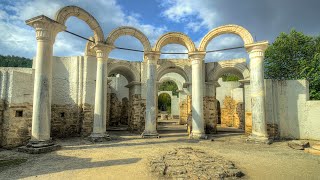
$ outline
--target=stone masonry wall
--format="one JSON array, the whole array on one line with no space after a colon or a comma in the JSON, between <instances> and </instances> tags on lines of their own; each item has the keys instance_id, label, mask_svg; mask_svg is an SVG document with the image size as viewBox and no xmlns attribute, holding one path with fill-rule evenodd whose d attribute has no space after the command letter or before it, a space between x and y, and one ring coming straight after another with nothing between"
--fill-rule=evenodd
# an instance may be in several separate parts
<instances>
[{"instance_id":1,"label":"stone masonry wall","mask_svg":"<svg viewBox=\"0 0 320 180\"><path fill-rule=\"evenodd\" d=\"M130 111L129 118L129 130L131 131L140 132L138 133L143 132L145 123L145 109L146 101L141 99L141 95L139 94L134 94L136 95L132 95L129 102Z\"/></svg>"},{"instance_id":2,"label":"stone masonry wall","mask_svg":"<svg viewBox=\"0 0 320 180\"><path fill-rule=\"evenodd\" d=\"M217 100L213 97L211 97L207 96L203 98L204 100L204 114L205 128L206 134L212 134L217 132L217 131L216 127L218 118L217 105Z\"/></svg>"},{"instance_id":3,"label":"stone masonry wall","mask_svg":"<svg viewBox=\"0 0 320 180\"><path fill-rule=\"evenodd\" d=\"M182 124L187 124L188 116L191 112L191 96L187 96L187 98L180 103L180 119L179 124L184 125Z\"/></svg>"},{"instance_id":4,"label":"stone masonry wall","mask_svg":"<svg viewBox=\"0 0 320 180\"><path fill-rule=\"evenodd\" d=\"M80 124L82 117L83 113L81 108L76 105L52 105L51 108L51 136L60 138L80 136L81 127Z\"/></svg>"},{"instance_id":5,"label":"stone masonry wall","mask_svg":"<svg viewBox=\"0 0 320 180\"><path fill-rule=\"evenodd\" d=\"M110 93L110 113L109 126L115 126L120 125L121 111L122 104L121 101L119 101L116 94L114 93Z\"/></svg>"},{"instance_id":6,"label":"stone masonry wall","mask_svg":"<svg viewBox=\"0 0 320 180\"><path fill-rule=\"evenodd\" d=\"M223 107L222 105L221 112L221 126L224 127L234 127L239 129L243 129L244 128L243 109L243 103L240 103L236 101L229 96L226 96L224 100Z\"/></svg>"},{"instance_id":7,"label":"stone masonry wall","mask_svg":"<svg viewBox=\"0 0 320 180\"><path fill-rule=\"evenodd\" d=\"M81 132L80 133L81 136L89 136L91 133L93 129L94 112L94 106L89 104L84 104L83 107L83 114L82 121L80 121Z\"/></svg>"},{"instance_id":8,"label":"stone masonry wall","mask_svg":"<svg viewBox=\"0 0 320 180\"><path fill-rule=\"evenodd\" d=\"M31 137L32 112L32 105L28 103L14 104L10 104L9 106L7 102L5 102L3 108L2 130L2 142L1 146L5 148L12 148L27 144L27 143Z\"/></svg>"}]
</instances>

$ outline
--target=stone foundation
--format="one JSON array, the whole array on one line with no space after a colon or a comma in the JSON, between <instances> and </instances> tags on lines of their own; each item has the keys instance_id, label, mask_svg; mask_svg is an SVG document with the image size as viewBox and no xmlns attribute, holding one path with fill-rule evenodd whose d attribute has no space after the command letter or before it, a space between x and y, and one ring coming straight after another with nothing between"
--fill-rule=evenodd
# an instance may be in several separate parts
<instances>
[{"instance_id":1,"label":"stone foundation","mask_svg":"<svg viewBox=\"0 0 320 180\"><path fill-rule=\"evenodd\" d=\"M267 124L267 131L269 138L278 139L279 139L280 135L278 129L278 125L276 124Z\"/></svg>"}]
</instances>

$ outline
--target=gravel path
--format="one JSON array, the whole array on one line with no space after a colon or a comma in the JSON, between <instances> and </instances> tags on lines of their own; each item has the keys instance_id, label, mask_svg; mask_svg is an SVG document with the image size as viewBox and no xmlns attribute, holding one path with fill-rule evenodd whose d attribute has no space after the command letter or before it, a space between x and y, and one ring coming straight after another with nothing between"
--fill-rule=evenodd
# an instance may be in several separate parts
<instances>
[{"instance_id":1,"label":"gravel path","mask_svg":"<svg viewBox=\"0 0 320 180\"><path fill-rule=\"evenodd\" d=\"M109 132L113 140L109 142L99 143L93 144L86 140L79 138L74 138L56 141L63 146L61 150L47 154L33 155L25 154L14 151L0 151L0 158L18 158L27 159L27 161L7 167L0 167L0 179L75 179L137 179L141 180L148 179L159 179L150 170L150 159L159 154L159 155L177 148L182 148L189 147L198 149L205 152L209 155L216 156L221 156L225 159L232 162L245 174L244 179L320 179L320 156L311 155L298 150L294 150L288 147L286 142L277 142L270 145L244 143L245 136L234 133L219 134L218 136L214 137L214 141L208 140L189 140L187 137L183 127L175 127L174 131L166 130L161 132L162 137L159 139L141 139L139 135L133 134L126 132Z\"/></svg>"}]
</instances>

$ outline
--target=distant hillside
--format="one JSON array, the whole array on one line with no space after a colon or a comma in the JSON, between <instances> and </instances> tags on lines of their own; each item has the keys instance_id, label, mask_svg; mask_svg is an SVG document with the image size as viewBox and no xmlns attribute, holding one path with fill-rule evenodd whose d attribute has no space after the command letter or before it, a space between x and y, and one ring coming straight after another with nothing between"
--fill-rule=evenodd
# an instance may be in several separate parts
<instances>
[{"instance_id":1,"label":"distant hillside","mask_svg":"<svg viewBox=\"0 0 320 180\"><path fill-rule=\"evenodd\" d=\"M31 68L32 66L32 60L24 57L13 56L9 55L8 56L0 55L0 67L27 67Z\"/></svg>"}]
</instances>

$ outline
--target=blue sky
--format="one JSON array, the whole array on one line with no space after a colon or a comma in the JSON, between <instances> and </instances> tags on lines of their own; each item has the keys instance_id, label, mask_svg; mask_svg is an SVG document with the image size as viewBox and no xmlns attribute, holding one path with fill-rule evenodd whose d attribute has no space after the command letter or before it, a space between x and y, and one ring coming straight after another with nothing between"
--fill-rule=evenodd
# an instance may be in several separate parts
<instances>
[{"instance_id":1,"label":"blue sky","mask_svg":"<svg viewBox=\"0 0 320 180\"><path fill-rule=\"evenodd\" d=\"M252 0L244 0L240 1L228 0L18 0L14 1L8 0L0 0L0 54L21 56L30 58L35 56L36 44L34 29L25 25L24 21L35 16L43 14L53 19L55 12L62 7L68 5L75 5L81 7L93 15L101 25L106 36L115 28L123 25L132 26L140 30L146 34L153 45L162 34L172 31L182 32L186 34L198 45L204 35L212 29L219 26L227 24L238 24L248 29L257 40L267 40L272 43L280 32L289 32L292 27L307 34L314 35L318 35L320 31L320 24L319 22L320 12L317 7L320 7L320 1L316 0L310 0L306 1L298 0L266 0L262 1ZM86 41L65 33L59 33L54 48L54 55L59 56L66 56L83 55ZM236 35L222 35L212 41L206 50L210 50L238 46L243 44L242 40ZM68 30L86 37L92 36L92 32L86 24L80 20L73 17L68 20L66 25ZM238 50L207 54L206 61L213 61L236 58L247 57L246 53L244 49ZM132 37L123 36L116 41L116 46L138 49L143 49L139 41ZM110 55L111 57L129 60L142 60L142 53L137 53L120 50L114 50ZM186 52L185 48L179 45L168 45L161 50L169 52ZM171 58L182 57L176 55L162 55L161 58Z\"/></svg>"}]
</instances>

